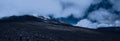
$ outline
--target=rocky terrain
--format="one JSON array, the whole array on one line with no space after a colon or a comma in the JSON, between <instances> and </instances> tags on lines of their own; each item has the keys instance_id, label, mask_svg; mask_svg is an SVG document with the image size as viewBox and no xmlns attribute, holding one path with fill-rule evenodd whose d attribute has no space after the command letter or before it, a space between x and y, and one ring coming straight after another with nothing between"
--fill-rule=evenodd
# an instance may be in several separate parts
<instances>
[{"instance_id":1,"label":"rocky terrain","mask_svg":"<svg viewBox=\"0 0 120 41\"><path fill-rule=\"evenodd\" d=\"M5 17L1 19L0 20L0 41L120 41L120 28L118 27L113 27L113 28L111 27L107 28L103 27L96 29L92 29L81 27L72 26L72 25L62 22L60 22L56 20L44 19L46 18L40 17L38 18L33 16L25 15L23 16L17 16Z\"/></svg>"}]
</instances>

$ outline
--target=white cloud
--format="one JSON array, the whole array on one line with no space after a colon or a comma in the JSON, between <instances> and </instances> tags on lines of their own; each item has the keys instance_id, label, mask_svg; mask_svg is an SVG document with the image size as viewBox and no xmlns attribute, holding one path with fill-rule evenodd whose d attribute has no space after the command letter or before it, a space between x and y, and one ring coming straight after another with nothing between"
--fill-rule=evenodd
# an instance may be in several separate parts
<instances>
[{"instance_id":1,"label":"white cloud","mask_svg":"<svg viewBox=\"0 0 120 41\"><path fill-rule=\"evenodd\" d=\"M116 20L115 22L115 26L120 27L120 20Z\"/></svg>"},{"instance_id":2,"label":"white cloud","mask_svg":"<svg viewBox=\"0 0 120 41\"><path fill-rule=\"evenodd\" d=\"M99 23L93 23L89 20L87 19L83 19L79 21L76 25L76 26L85 27L92 28L96 28L98 24Z\"/></svg>"},{"instance_id":3,"label":"white cloud","mask_svg":"<svg viewBox=\"0 0 120 41\"><path fill-rule=\"evenodd\" d=\"M101 9L91 12L89 16L87 17L90 19L96 21L100 23L110 23L116 19L117 17L117 15L113 14L106 10L101 8Z\"/></svg>"},{"instance_id":4,"label":"white cloud","mask_svg":"<svg viewBox=\"0 0 120 41\"><path fill-rule=\"evenodd\" d=\"M119 15L116 15L109 12L108 10L104 9L101 8L101 9L91 12L88 16L88 19L83 19L79 21L76 25L79 26L91 28L106 27L117 26L120 26L119 23L120 25L120 20L118 19ZM93 21L97 21L95 22L91 22ZM88 20L89 18L90 20ZM92 21L90 21L91 19Z\"/></svg>"}]
</instances>

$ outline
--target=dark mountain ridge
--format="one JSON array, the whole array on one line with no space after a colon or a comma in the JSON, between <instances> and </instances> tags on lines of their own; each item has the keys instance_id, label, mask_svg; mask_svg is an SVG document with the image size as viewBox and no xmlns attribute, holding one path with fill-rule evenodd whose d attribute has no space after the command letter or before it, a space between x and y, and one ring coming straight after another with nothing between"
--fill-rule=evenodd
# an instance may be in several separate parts
<instances>
[{"instance_id":1,"label":"dark mountain ridge","mask_svg":"<svg viewBox=\"0 0 120 41\"><path fill-rule=\"evenodd\" d=\"M38 22L44 21L41 16L41 18L39 18L29 15L24 15L22 16L16 16L4 17L0 19L0 22L19 22L32 21L40 21Z\"/></svg>"}]
</instances>

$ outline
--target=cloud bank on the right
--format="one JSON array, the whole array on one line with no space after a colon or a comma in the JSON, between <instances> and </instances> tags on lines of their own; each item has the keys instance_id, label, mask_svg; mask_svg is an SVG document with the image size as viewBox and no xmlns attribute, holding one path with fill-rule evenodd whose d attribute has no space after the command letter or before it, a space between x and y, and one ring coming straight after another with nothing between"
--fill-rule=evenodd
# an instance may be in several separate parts
<instances>
[{"instance_id":1,"label":"cloud bank on the right","mask_svg":"<svg viewBox=\"0 0 120 41\"><path fill-rule=\"evenodd\" d=\"M96 0L96 2L93 2L90 7L87 10L86 12L87 12L87 14L86 17L80 20L76 25L76 26L88 27L88 28L98 28L98 27L120 27L120 0ZM95 1L95 0L94 0Z\"/></svg>"}]
</instances>

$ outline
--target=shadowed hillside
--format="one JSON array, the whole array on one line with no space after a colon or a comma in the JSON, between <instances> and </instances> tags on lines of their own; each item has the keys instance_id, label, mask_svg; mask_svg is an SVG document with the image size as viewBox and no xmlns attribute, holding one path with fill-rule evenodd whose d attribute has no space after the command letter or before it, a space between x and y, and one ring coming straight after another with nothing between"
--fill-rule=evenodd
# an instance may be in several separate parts
<instances>
[{"instance_id":1,"label":"shadowed hillside","mask_svg":"<svg viewBox=\"0 0 120 41\"><path fill-rule=\"evenodd\" d=\"M120 30L112 29L112 28L108 30L110 31L105 31L109 29L104 28L92 29L91 29L80 27L73 26L66 23L63 23L56 20L52 20L50 19L44 20L43 17L39 17L39 18L33 16L25 15L23 16L14 16L3 18L0 20L0 41L120 41L120 33L113 33L119 31L120 31ZM113 32L112 30L117 30Z\"/></svg>"}]
</instances>

